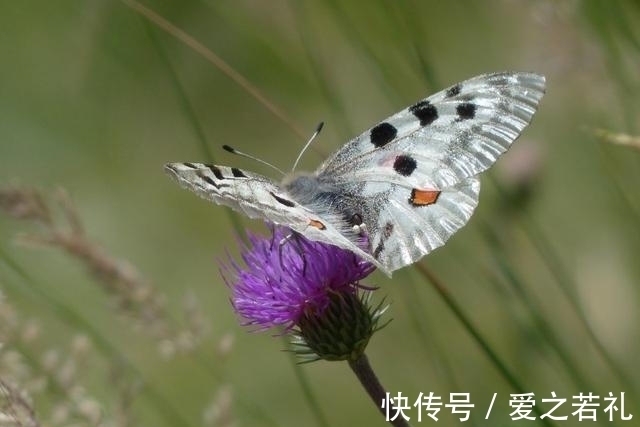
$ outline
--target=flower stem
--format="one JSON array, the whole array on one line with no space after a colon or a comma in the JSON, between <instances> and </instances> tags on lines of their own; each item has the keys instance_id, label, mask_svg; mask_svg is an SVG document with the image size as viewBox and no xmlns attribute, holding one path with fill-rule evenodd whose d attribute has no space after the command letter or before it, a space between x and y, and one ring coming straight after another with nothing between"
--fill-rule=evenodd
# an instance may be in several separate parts
<instances>
[{"instance_id":1,"label":"flower stem","mask_svg":"<svg viewBox=\"0 0 640 427\"><path fill-rule=\"evenodd\" d=\"M387 412L382 407L381 402L386 401L390 406L392 403L391 399L387 399L386 392L374 372L366 356L363 352L357 359L349 359L349 365L358 378L360 382L371 398L376 406L387 419ZM410 427L402 412L393 420L389 419L396 414L396 409L393 407L388 409L389 418L386 420L396 427Z\"/></svg>"}]
</instances>

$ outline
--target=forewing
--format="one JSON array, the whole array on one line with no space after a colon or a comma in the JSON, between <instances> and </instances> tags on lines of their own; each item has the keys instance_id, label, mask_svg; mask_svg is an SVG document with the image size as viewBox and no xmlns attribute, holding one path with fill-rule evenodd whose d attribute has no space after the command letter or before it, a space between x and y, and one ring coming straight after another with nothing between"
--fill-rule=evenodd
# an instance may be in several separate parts
<instances>
[{"instance_id":1,"label":"forewing","mask_svg":"<svg viewBox=\"0 0 640 427\"><path fill-rule=\"evenodd\" d=\"M300 204L279 186L264 176L229 167L198 163L168 163L164 168L181 186L214 203L227 206L252 218L257 218L288 227L312 240L320 241L344 248L381 267L380 263L341 233L334 225L342 222L328 212L315 212Z\"/></svg>"},{"instance_id":2,"label":"forewing","mask_svg":"<svg viewBox=\"0 0 640 427\"><path fill-rule=\"evenodd\" d=\"M505 151L529 123L545 90L545 78L538 74L514 72L503 72L478 76L453 86L423 100L377 124L373 128L352 140L330 157L317 171L318 175L335 181L356 182L378 180L383 176L393 182L417 188L429 188L442 189L454 185L487 169Z\"/></svg>"},{"instance_id":3,"label":"forewing","mask_svg":"<svg viewBox=\"0 0 640 427\"><path fill-rule=\"evenodd\" d=\"M277 201L280 196L285 198L277 184L267 178L258 174L250 173L236 168L198 163L170 163L165 166L165 171L177 181L182 187L194 192L201 197L217 204L228 206L252 218L259 218L266 219L278 224L304 222L305 213L281 209L282 204Z\"/></svg>"}]
</instances>

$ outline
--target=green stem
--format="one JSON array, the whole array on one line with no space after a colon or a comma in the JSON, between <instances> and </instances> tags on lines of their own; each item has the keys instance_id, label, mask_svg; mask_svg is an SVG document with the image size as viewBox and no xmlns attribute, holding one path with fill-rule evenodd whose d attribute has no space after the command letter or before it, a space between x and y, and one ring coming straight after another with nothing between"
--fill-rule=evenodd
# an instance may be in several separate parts
<instances>
[{"instance_id":1,"label":"green stem","mask_svg":"<svg viewBox=\"0 0 640 427\"><path fill-rule=\"evenodd\" d=\"M363 353L355 360L349 358L349 365L376 406L390 423L392 425L396 427L410 427L410 425L404 417L402 412L400 411L395 419L391 419L387 414L396 414L395 407L388 408L388 412L380 405L383 401L391 403L391 400L387 398L386 392L374 372L368 360L367 356Z\"/></svg>"},{"instance_id":2,"label":"green stem","mask_svg":"<svg viewBox=\"0 0 640 427\"><path fill-rule=\"evenodd\" d=\"M144 19L142 22L153 45L160 59L165 66L172 84L179 99L180 104L185 115L193 129L196 135L199 147L208 162L215 163L216 161L215 157L207 142L205 131L188 96L184 87L180 80L176 70L173 66L169 57L163 46L155 33L153 28ZM243 227L238 217L231 212L231 210L225 209L228 217L236 233L242 240L246 242L246 235L243 231Z\"/></svg>"},{"instance_id":3,"label":"green stem","mask_svg":"<svg viewBox=\"0 0 640 427\"><path fill-rule=\"evenodd\" d=\"M524 388L513 373L507 368L506 364L493 350L489 344L475 327L457 303L437 277L429 270L419 263L416 263L416 268L431 284L454 314L462 323L466 329L485 353L504 378L517 392L521 394L526 392ZM547 427L551 427L555 425L548 417L540 420L542 424ZM536 404L532 410L539 416L543 415L542 409Z\"/></svg>"},{"instance_id":4,"label":"green stem","mask_svg":"<svg viewBox=\"0 0 640 427\"><path fill-rule=\"evenodd\" d=\"M309 405L319 427L327 427L330 425L324 413L321 408L310 384L308 378L301 368L301 365L296 362L295 352L289 351L291 364L293 368L296 378L302 390L305 399ZM291 350L292 350L290 342L285 334L283 336L283 340L288 350Z\"/></svg>"}]
</instances>

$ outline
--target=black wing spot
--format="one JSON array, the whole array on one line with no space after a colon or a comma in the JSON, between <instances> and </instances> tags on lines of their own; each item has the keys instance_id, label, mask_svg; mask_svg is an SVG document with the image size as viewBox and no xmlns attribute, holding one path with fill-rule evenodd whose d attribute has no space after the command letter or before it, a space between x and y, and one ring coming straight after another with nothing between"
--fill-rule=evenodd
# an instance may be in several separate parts
<instances>
[{"instance_id":1,"label":"black wing spot","mask_svg":"<svg viewBox=\"0 0 640 427\"><path fill-rule=\"evenodd\" d=\"M394 126L386 122L384 122L377 125L371 129L370 136L371 143L376 147L379 148L384 146L390 142L395 138L397 134L397 130Z\"/></svg>"},{"instance_id":2,"label":"black wing spot","mask_svg":"<svg viewBox=\"0 0 640 427\"><path fill-rule=\"evenodd\" d=\"M415 159L407 155L400 155L396 157L393 166L394 170L399 174L406 177L411 175L417 167L417 163Z\"/></svg>"},{"instance_id":3,"label":"black wing spot","mask_svg":"<svg viewBox=\"0 0 640 427\"><path fill-rule=\"evenodd\" d=\"M376 247L373 253L373 257L376 259L378 259L381 253L384 249L384 242L382 239Z\"/></svg>"},{"instance_id":4,"label":"black wing spot","mask_svg":"<svg viewBox=\"0 0 640 427\"><path fill-rule=\"evenodd\" d=\"M211 164L206 164L205 166L212 172L217 179L222 180L224 179L224 175L223 177L221 170L216 166Z\"/></svg>"},{"instance_id":5,"label":"black wing spot","mask_svg":"<svg viewBox=\"0 0 640 427\"><path fill-rule=\"evenodd\" d=\"M414 105L409 108L409 110L414 116L420 120L420 125L425 126L430 124L434 122L438 117L438 112L435 106L428 101L420 101Z\"/></svg>"},{"instance_id":6,"label":"black wing spot","mask_svg":"<svg viewBox=\"0 0 640 427\"><path fill-rule=\"evenodd\" d=\"M389 238L393 232L395 226L390 222L385 224L380 240L373 253L373 257L377 260L385 247L385 243Z\"/></svg>"},{"instance_id":7,"label":"black wing spot","mask_svg":"<svg viewBox=\"0 0 640 427\"><path fill-rule=\"evenodd\" d=\"M465 120L474 118L476 113L476 105L472 103L468 102L461 104L457 106L456 110L458 115L461 120Z\"/></svg>"},{"instance_id":8,"label":"black wing spot","mask_svg":"<svg viewBox=\"0 0 640 427\"><path fill-rule=\"evenodd\" d=\"M193 163L189 162L185 162L184 164L183 162L183 165L188 167L192 169L198 169L198 167Z\"/></svg>"},{"instance_id":9,"label":"black wing spot","mask_svg":"<svg viewBox=\"0 0 640 427\"><path fill-rule=\"evenodd\" d=\"M461 85L459 84L457 84L447 89L446 93L446 97L451 98L449 97L453 97L457 95L461 92Z\"/></svg>"},{"instance_id":10,"label":"black wing spot","mask_svg":"<svg viewBox=\"0 0 640 427\"><path fill-rule=\"evenodd\" d=\"M221 186L216 183L211 177L206 175L200 171L196 173L199 178L200 178L217 189L221 188Z\"/></svg>"},{"instance_id":11,"label":"black wing spot","mask_svg":"<svg viewBox=\"0 0 640 427\"><path fill-rule=\"evenodd\" d=\"M245 178L247 177L242 170L239 169L234 167L235 168L231 168L232 174L234 177L239 178Z\"/></svg>"},{"instance_id":12,"label":"black wing spot","mask_svg":"<svg viewBox=\"0 0 640 427\"><path fill-rule=\"evenodd\" d=\"M389 238L393 232L394 228L394 225L390 222L388 222L385 226L383 233L383 238L384 236L385 240Z\"/></svg>"},{"instance_id":13,"label":"black wing spot","mask_svg":"<svg viewBox=\"0 0 640 427\"><path fill-rule=\"evenodd\" d=\"M217 188L219 188L219 186L217 184L211 177L207 176L202 176L200 177L208 183Z\"/></svg>"},{"instance_id":14,"label":"black wing spot","mask_svg":"<svg viewBox=\"0 0 640 427\"><path fill-rule=\"evenodd\" d=\"M294 207L295 205L296 204L292 201L283 198L278 196L272 192L270 192L271 196L279 203L285 206L290 207Z\"/></svg>"}]
</instances>

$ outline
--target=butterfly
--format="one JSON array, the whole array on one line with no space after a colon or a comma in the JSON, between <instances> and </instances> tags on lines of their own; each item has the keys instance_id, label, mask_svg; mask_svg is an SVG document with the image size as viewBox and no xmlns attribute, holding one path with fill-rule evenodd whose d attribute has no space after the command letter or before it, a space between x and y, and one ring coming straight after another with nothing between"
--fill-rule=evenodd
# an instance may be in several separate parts
<instances>
[{"instance_id":1,"label":"butterfly","mask_svg":"<svg viewBox=\"0 0 640 427\"><path fill-rule=\"evenodd\" d=\"M502 72L480 75L454 85L414 104L379 123L347 143L330 156L315 172L290 174L279 184L261 175L232 167L198 163L168 163L164 168L180 185L215 203L228 206L251 217L286 226L309 239L334 245L352 251L390 276L393 271L413 263L443 244L469 220L478 202L480 183L477 175L489 168L529 124L545 91L545 76L523 72Z\"/></svg>"}]
</instances>

